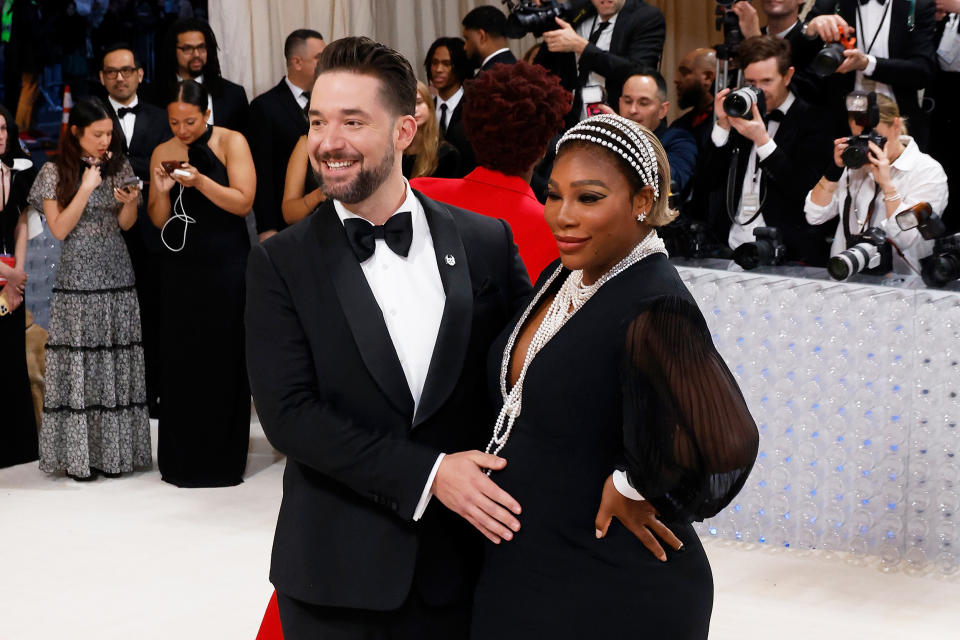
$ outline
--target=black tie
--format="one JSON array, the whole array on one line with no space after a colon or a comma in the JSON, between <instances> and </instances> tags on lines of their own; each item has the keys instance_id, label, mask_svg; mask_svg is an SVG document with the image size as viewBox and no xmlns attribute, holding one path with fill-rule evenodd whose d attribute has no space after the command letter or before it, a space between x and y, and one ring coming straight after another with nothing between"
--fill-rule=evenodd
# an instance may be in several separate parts
<instances>
[{"instance_id":1,"label":"black tie","mask_svg":"<svg viewBox=\"0 0 960 640\"><path fill-rule=\"evenodd\" d=\"M860 5L864 5L868 4L871 0L859 0ZM887 0L876 0L878 4L883 5L885 5Z\"/></svg>"},{"instance_id":2,"label":"black tie","mask_svg":"<svg viewBox=\"0 0 960 640\"><path fill-rule=\"evenodd\" d=\"M396 254L404 257L408 255L412 240L412 218L409 210L394 214L384 225L373 225L364 219L353 218L344 220L344 226L350 246L360 262L364 262L374 254L376 246L376 239L384 239L388 247Z\"/></svg>"},{"instance_id":3,"label":"black tie","mask_svg":"<svg viewBox=\"0 0 960 640\"><path fill-rule=\"evenodd\" d=\"M138 102L138 104L132 107L122 107L117 110L117 115L118 119L123 119L128 113L136 115L141 111L141 106Z\"/></svg>"},{"instance_id":4,"label":"black tie","mask_svg":"<svg viewBox=\"0 0 960 640\"><path fill-rule=\"evenodd\" d=\"M310 95L306 91L302 91L299 97L305 98L306 102L302 109L303 112L309 123L309 117Z\"/></svg>"},{"instance_id":5,"label":"black tie","mask_svg":"<svg viewBox=\"0 0 960 640\"><path fill-rule=\"evenodd\" d=\"M774 122L781 122L783 119L785 114L777 108L767 114L767 120Z\"/></svg>"},{"instance_id":6,"label":"black tie","mask_svg":"<svg viewBox=\"0 0 960 640\"><path fill-rule=\"evenodd\" d=\"M605 21L599 23L591 34L589 35L588 42L590 44L596 45L599 40L601 34L609 25L609 21ZM578 77L578 86L582 88L585 84L590 72L588 69L581 67Z\"/></svg>"},{"instance_id":7,"label":"black tie","mask_svg":"<svg viewBox=\"0 0 960 640\"><path fill-rule=\"evenodd\" d=\"M447 126L448 105L446 103L442 103L440 106L441 115L439 124L439 128L441 137L445 137Z\"/></svg>"}]
</instances>

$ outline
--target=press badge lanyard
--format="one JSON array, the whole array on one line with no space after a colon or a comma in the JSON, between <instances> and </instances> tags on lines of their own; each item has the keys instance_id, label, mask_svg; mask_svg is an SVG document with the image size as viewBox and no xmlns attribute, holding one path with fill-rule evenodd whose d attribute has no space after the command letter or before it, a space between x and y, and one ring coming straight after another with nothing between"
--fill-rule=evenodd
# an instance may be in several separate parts
<instances>
[{"instance_id":1,"label":"press badge lanyard","mask_svg":"<svg viewBox=\"0 0 960 640\"><path fill-rule=\"evenodd\" d=\"M842 217L844 234L848 249L854 236L850 230L850 219L849 214L853 198L850 189L850 182L848 174L847 195L844 204ZM873 197L870 202L868 208L867 215L862 224L858 219L857 223L861 225L859 231L858 235L862 235L869 225L875 208L877 198L880 192L880 186L876 184ZM857 191L858 196L864 185L862 182Z\"/></svg>"},{"instance_id":2,"label":"press badge lanyard","mask_svg":"<svg viewBox=\"0 0 960 640\"><path fill-rule=\"evenodd\" d=\"M884 10L876 30L872 38L868 47L864 51L865 54L869 55L877 39L882 28L891 4L893 0L887 0L884 5ZM860 4L858 3L856 8L859 25L861 32L863 29L864 24L861 13Z\"/></svg>"}]
</instances>

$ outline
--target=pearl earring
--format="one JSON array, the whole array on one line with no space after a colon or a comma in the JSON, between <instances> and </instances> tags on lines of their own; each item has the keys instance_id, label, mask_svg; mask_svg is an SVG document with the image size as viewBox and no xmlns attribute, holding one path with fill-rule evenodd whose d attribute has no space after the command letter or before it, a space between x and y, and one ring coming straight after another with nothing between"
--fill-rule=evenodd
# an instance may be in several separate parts
<instances>
[{"instance_id":1,"label":"pearl earring","mask_svg":"<svg viewBox=\"0 0 960 640\"><path fill-rule=\"evenodd\" d=\"M637 221L640 222L644 222L646 218L646 212L641 212L637 217Z\"/></svg>"}]
</instances>

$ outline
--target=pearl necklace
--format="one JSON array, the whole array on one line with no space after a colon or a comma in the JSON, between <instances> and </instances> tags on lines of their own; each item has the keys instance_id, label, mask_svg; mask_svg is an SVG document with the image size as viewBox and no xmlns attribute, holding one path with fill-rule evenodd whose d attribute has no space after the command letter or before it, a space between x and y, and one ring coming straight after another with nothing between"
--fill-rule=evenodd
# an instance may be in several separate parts
<instances>
[{"instance_id":1,"label":"pearl necklace","mask_svg":"<svg viewBox=\"0 0 960 640\"><path fill-rule=\"evenodd\" d=\"M507 393L507 379L511 356L517 336L543 295L562 271L563 267L559 265L527 307L508 339L501 362L500 387L503 404L496 421L492 437L484 451L496 455L503 449L522 410L522 394L525 377L531 363L535 357L577 311L607 282L623 271L652 254L657 253L667 254L664 243L653 229L629 254L591 285L583 285L583 270L571 271L557 293L528 347L520 374L512 389Z\"/></svg>"}]
</instances>

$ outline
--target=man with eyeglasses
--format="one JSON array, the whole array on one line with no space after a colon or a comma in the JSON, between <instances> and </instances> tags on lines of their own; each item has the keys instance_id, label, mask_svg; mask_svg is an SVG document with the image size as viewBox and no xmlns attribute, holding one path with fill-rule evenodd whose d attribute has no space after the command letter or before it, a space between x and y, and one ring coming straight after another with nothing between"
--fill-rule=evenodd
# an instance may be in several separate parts
<instances>
[{"instance_id":1,"label":"man with eyeglasses","mask_svg":"<svg viewBox=\"0 0 960 640\"><path fill-rule=\"evenodd\" d=\"M118 43L106 48L99 77L108 95L108 102L115 114L123 135L121 143L135 173L143 182L143 203L147 202L150 175L149 160L155 148L172 136L165 111L140 99L137 92L145 74L130 45ZM151 414L155 416L158 405L160 357L158 352L160 323L160 259L162 247L158 231L148 218L145 206L138 206L138 218L133 227L123 233L135 274L138 300L140 306L148 404Z\"/></svg>"},{"instance_id":2,"label":"man with eyeglasses","mask_svg":"<svg viewBox=\"0 0 960 640\"><path fill-rule=\"evenodd\" d=\"M191 79L204 85L210 94L208 123L246 133L249 102L243 87L223 78L221 74L216 37L208 23L195 17L178 21L170 27L158 56L156 80L160 89L154 97L155 104L165 109L168 101L175 95L180 82Z\"/></svg>"}]
</instances>

